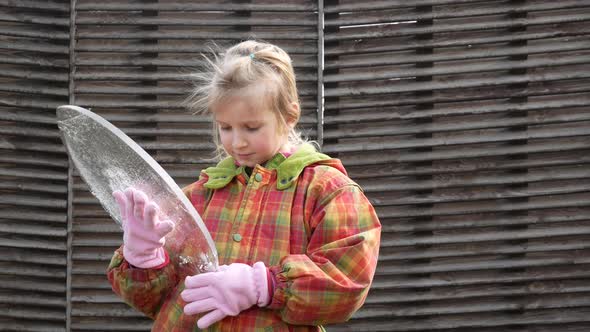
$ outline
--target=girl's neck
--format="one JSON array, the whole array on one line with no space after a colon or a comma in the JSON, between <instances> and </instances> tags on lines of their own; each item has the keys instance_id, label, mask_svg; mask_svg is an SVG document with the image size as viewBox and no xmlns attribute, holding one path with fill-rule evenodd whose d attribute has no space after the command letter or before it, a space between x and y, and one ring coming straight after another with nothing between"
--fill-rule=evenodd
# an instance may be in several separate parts
<instances>
[{"instance_id":1,"label":"girl's neck","mask_svg":"<svg viewBox=\"0 0 590 332\"><path fill-rule=\"evenodd\" d=\"M289 143L286 143L280 148L278 152L282 154L286 157L288 157L295 152L296 148L293 144Z\"/></svg>"}]
</instances>

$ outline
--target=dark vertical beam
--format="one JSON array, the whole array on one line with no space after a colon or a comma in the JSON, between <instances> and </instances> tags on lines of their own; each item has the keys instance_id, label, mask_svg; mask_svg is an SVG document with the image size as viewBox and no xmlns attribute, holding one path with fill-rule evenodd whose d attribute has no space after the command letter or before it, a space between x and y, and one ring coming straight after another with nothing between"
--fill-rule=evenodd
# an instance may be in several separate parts
<instances>
[{"instance_id":1,"label":"dark vertical beam","mask_svg":"<svg viewBox=\"0 0 590 332\"><path fill-rule=\"evenodd\" d=\"M324 57L324 0L318 0L318 16L317 29L318 37L317 48L318 48L317 63L317 135L316 139L321 149L323 144L324 126L324 92L323 79Z\"/></svg>"},{"instance_id":2,"label":"dark vertical beam","mask_svg":"<svg viewBox=\"0 0 590 332\"><path fill-rule=\"evenodd\" d=\"M66 269L66 332L71 331L72 298L72 268L73 220L73 193L74 183L73 178L74 174L73 169L74 166L70 157L68 155L68 169L67 192L67 246ZM68 98L69 104L75 104L75 84L76 62L76 6L77 0L70 0L70 25L69 48L69 77Z\"/></svg>"}]
</instances>

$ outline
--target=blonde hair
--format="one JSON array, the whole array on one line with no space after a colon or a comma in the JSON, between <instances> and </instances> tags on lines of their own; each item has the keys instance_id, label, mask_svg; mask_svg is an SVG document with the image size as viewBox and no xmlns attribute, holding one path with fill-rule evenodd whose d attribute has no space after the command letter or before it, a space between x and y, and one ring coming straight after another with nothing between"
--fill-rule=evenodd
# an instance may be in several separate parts
<instances>
[{"instance_id":1,"label":"blonde hair","mask_svg":"<svg viewBox=\"0 0 590 332\"><path fill-rule=\"evenodd\" d=\"M205 69L190 75L194 87L192 92L185 102L189 109L196 114L212 114L215 106L231 97L242 96L249 96L254 101L260 102L274 112L281 129L288 132L288 143L296 147L306 141L301 137L301 133L288 123L297 123L300 118L300 106L295 76L290 57L284 50L272 44L252 40L248 40L233 46L223 52L213 52L213 59L203 55L206 61ZM217 126L213 122L213 137L217 149L216 158L227 156L220 142ZM254 94L263 98L252 98ZM293 107L294 102L297 107Z\"/></svg>"}]
</instances>

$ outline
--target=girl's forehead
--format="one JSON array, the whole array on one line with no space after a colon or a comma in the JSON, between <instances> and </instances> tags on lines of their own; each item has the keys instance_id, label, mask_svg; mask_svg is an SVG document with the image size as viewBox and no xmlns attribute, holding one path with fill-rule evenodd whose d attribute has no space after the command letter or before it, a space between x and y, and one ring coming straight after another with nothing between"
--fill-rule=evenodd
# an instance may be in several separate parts
<instances>
[{"instance_id":1,"label":"girl's forehead","mask_svg":"<svg viewBox=\"0 0 590 332\"><path fill-rule=\"evenodd\" d=\"M262 118L267 116L271 113L270 108L265 101L266 98L258 96L245 96L234 96L221 100L212 106L211 109L214 118L222 117L241 116L258 117Z\"/></svg>"},{"instance_id":2,"label":"girl's forehead","mask_svg":"<svg viewBox=\"0 0 590 332\"><path fill-rule=\"evenodd\" d=\"M248 105L254 109L264 108L270 105L273 98L276 94L275 89L268 82L260 82L257 84L251 84L242 88L218 91L213 95L218 96L213 100L214 106L216 106L230 103L233 104L240 102Z\"/></svg>"},{"instance_id":3,"label":"girl's forehead","mask_svg":"<svg viewBox=\"0 0 590 332\"><path fill-rule=\"evenodd\" d=\"M238 123L269 121L274 118L274 114L266 107L258 107L257 104L252 104L242 100L224 103L217 106L213 111L213 117L216 121Z\"/></svg>"}]
</instances>

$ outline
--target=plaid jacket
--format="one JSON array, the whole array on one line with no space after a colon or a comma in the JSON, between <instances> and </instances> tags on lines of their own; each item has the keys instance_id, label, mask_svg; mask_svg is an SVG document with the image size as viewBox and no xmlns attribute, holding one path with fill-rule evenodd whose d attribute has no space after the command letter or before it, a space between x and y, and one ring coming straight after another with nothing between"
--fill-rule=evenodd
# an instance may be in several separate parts
<instances>
[{"instance_id":1,"label":"plaid jacket","mask_svg":"<svg viewBox=\"0 0 590 332\"><path fill-rule=\"evenodd\" d=\"M216 245L220 264L264 262L268 266L275 285L271 304L266 308L253 307L234 317L229 316L208 328L212 331L322 331L321 324L346 321L364 303L376 268L380 239L381 226L373 208L358 186L348 177L340 161L319 153L310 145L305 144L287 159L280 153L263 166L256 166L249 175L230 158L202 172L198 181L183 189L202 217ZM114 255L107 272L114 291L129 304L154 319L153 331L197 331L196 322L199 316L187 316L183 314L184 301L180 298L185 276L178 269L171 250L171 263L160 269L131 269L118 248ZM173 244L179 248L190 248L190 240Z\"/></svg>"}]
</instances>

